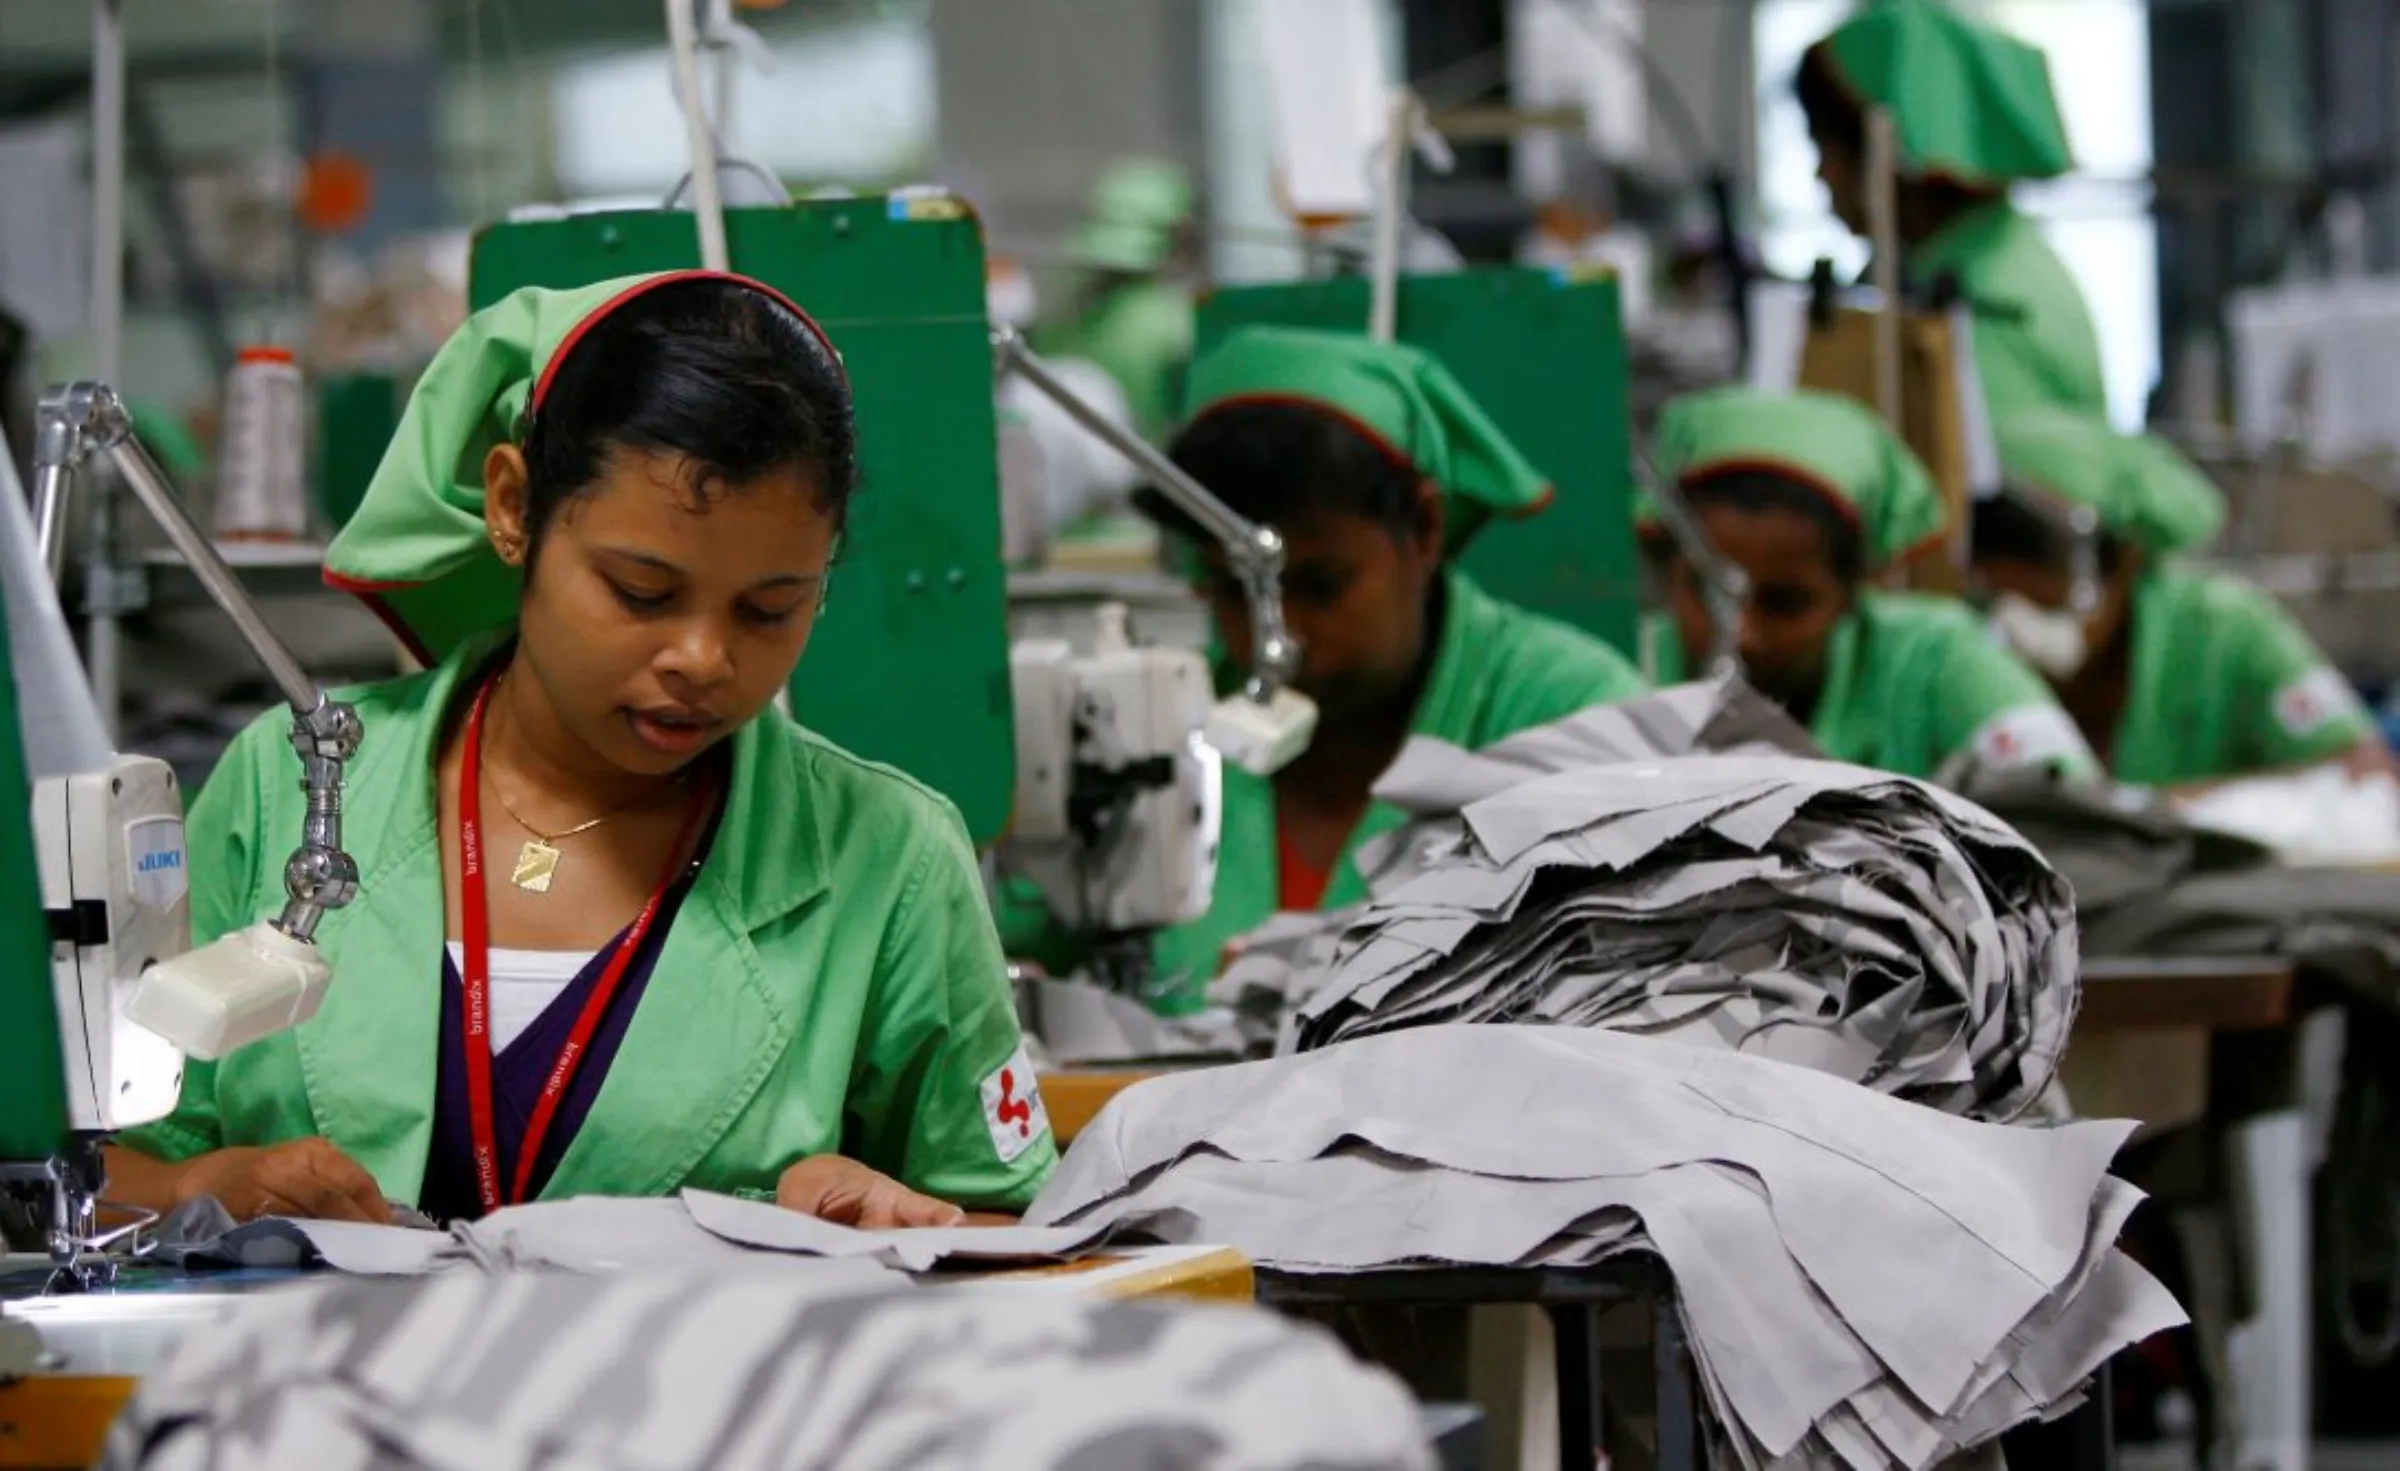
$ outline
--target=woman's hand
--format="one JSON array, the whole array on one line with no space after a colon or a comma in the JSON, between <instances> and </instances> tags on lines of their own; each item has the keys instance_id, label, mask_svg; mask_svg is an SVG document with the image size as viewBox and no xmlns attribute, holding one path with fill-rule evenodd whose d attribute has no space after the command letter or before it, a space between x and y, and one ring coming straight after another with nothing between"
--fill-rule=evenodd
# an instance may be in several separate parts
<instances>
[{"instance_id":1,"label":"woman's hand","mask_svg":"<svg viewBox=\"0 0 2400 1471\"><path fill-rule=\"evenodd\" d=\"M195 1157L181 1167L172 1186L176 1204L205 1195L214 1197L240 1222L268 1216L391 1224L391 1210L377 1182L366 1169L323 1138L308 1138L265 1147L224 1148Z\"/></svg>"},{"instance_id":2,"label":"woman's hand","mask_svg":"<svg viewBox=\"0 0 2400 1471\"><path fill-rule=\"evenodd\" d=\"M778 1183L777 1200L779 1206L841 1225L871 1230L922 1227L953 1227L967 1223L966 1213L957 1207L919 1193L854 1160L835 1155L821 1155L802 1160L785 1170Z\"/></svg>"}]
</instances>

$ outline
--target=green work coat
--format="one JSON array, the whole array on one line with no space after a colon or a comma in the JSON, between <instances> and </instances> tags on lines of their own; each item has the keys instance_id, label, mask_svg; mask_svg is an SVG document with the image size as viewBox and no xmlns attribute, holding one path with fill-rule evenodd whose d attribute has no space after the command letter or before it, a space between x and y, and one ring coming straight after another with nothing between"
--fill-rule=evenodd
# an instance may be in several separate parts
<instances>
[{"instance_id":1,"label":"green work coat","mask_svg":"<svg viewBox=\"0 0 2400 1471\"><path fill-rule=\"evenodd\" d=\"M1472 750L1589 707L1642 693L1646 684L1630 662L1597 638L1489 595L1461 571L1448 575L1442 624L1432 664L1412 722L1412 732ZM1180 979L1192 1005L1204 981L1216 974L1225 945L1259 926L1277 910L1281 883L1273 781L1229 766L1225 771L1219 869L1214 904L1206 917L1160 936L1154 951L1161 976ZM1349 837L1319 904L1325 910L1364 900L1367 891L1354 861L1361 843L1404 824L1404 813L1375 802Z\"/></svg>"},{"instance_id":2,"label":"green work coat","mask_svg":"<svg viewBox=\"0 0 2400 1471\"><path fill-rule=\"evenodd\" d=\"M943 1200L1006 1210L1028 1203L1056 1159L1046 1128L1022 1139L986 1110L986 1083L1022 1054L1019 1028L973 854L959 817L946 801L894 771L853 757L769 711L732 736L732 776L719 829L592 1109L541 1196L660 1196L686 1186L771 1197L782 1169L807 1156L840 1151ZM352 692L366 735L348 781L349 838L363 874L359 899L326 917L317 937L335 975L320 1014L299 1028L188 1069L178 1112L121 1140L162 1159L321 1135L368 1168L391 1199L418 1200L432 1136L446 921L434 775L446 715L496 642L475 639L430 672ZM239 736L188 814L194 934L203 943L280 909L284 855L301 831L304 801L282 714L268 716Z\"/></svg>"},{"instance_id":3,"label":"green work coat","mask_svg":"<svg viewBox=\"0 0 2400 1471\"><path fill-rule=\"evenodd\" d=\"M2373 733L2373 723L2354 691L2291 617L2267 594L2238 578L2169 567L2145 577L2136 589L2132 609L2130 677L2125 709L2107 757L2113 775L2127 784L2170 786L2308 765L2341 756Z\"/></svg>"},{"instance_id":4,"label":"green work coat","mask_svg":"<svg viewBox=\"0 0 2400 1471\"><path fill-rule=\"evenodd\" d=\"M2046 763L2074 776L2097 776L2099 763L2041 678L1993 642L1970 608L1944 598L1867 590L1831 634L1823 685L1809 726L1812 739L1832 759L1929 781L1963 757L1993 767ZM1658 684L1684 679L1685 655L1671 621L1654 617L1644 625L1646 670Z\"/></svg>"},{"instance_id":5,"label":"green work coat","mask_svg":"<svg viewBox=\"0 0 2400 1471\"><path fill-rule=\"evenodd\" d=\"M1973 308L1974 358L1986 400L1995 416L2030 407L2049 407L2104 418L2109 408L2099 342L2086 299L2073 275L2033 222L2002 200L1971 209L1906 254L1911 284L1926 288L1944 276L1954 276Z\"/></svg>"}]
</instances>

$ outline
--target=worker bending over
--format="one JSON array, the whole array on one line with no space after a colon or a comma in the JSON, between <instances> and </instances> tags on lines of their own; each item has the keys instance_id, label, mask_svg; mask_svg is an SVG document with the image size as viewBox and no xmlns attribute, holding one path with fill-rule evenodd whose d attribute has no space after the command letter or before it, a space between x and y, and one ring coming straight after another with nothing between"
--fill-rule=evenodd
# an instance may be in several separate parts
<instances>
[{"instance_id":1,"label":"worker bending over","mask_svg":"<svg viewBox=\"0 0 2400 1471\"><path fill-rule=\"evenodd\" d=\"M2234 777L2340 761L2356 771L2384 767L2391 761L2383 739L2352 689L2292 618L2261 590L2236 577L2178 567L2173 558L2213 540L2225 518L2221 492L2172 447L2152 437L2124 435L2081 416L2039 411L2007 417L1996 426L2007 491L1977 506L1973 543L1976 578L1992 596L1993 627L2045 676L2113 776L2131 785L2189 789ZM2080 572L2070 515L2077 506L2091 511L2097 527Z\"/></svg>"},{"instance_id":2,"label":"worker bending over","mask_svg":"<svg viewBox=\"0 0 2400 1471\"><path fill-rule=\"evenodd\" d=\"M1402 824L1401 812L1371 800L1370 789L1413 734L1472 748L1643 689L1633 665L1599 639L1491 596L1454 565L1455 555L1492 516L1528 517L1547 505L1552 489L1437 360L1417 349L1346 334L1257 327L1235 332L1193 364L1188 422L1169 448L1174 462L1241 515L1274 528L1285 542L1284 615L1304 654L1295 686L1318 704L1319 724L1308 750L1270 780L1227 767L1215 901L1206 917L1158 937L1155 953L1165 1011L1194 1010L1230 943L1282 911L1354 904L1366 894L1353 857L1364 840ZM1228 688L1247 675L1229 659L1253 647L1240 584L1213 541L1152 492L1137 501L1186 551L1215 621ZM1042 953L1030 938L1011 952L1070 965L1073 957Z\"/></svg>"},{"instance_id":3,"label":"worker bending over","mask_svg":"<svg viewBox=\"0 0 2400 1471\"><path fill-rule=\"evenodd\" d=\"M1885 0L1864 10L1804 53L1797 86L1833 209L1849 230L1868 235L1867 109L1882 107L1893 121L1896 146L1895 228L1901 245L1903 278L1913 292L1935 292L1947 280L1972 309L1975 364L1993 413L2042 404L2103 416L2108 408L2099 343L2084 295L2061 258L2008 199L2012 182L2056 177L2071 170L2072 157L2042 51L1955 13L1937 0Z\"/></svg>"},{"instance_id":4,"label":"worker bending over","mask_svg":"<svg viewBox=\"0 0 2400 1471\"><path fill-rule=\"evenodd\" d=\"M173 1116L123 1137L109 1159L115 1197L156 1208L211 1194L242 1218L268 1213L385 1221L387 1198L460 1219L535 1197L660 1195L688 1186L740 1193L868 1227L954 1222L964 1207L1021 1208L1054 1162L970 844L951 806L901 775L846 754L768 708L793 673L821 608L858 474L851 392L835 350L799 308L755 281L692 271L512 296L471 318L428 368L360 509L328 553L327 580L365 594L432 667L353 694L366 734L346 795L361 845L362 893L317 935L337 979L307 1025L189 1070ZM280 838L302 822L298 775L278 717L238 737L189 813L194 931L205 942L281 901Z\"/></svg>"},{"instance_id":5,"label":"worker bending over","mask_svg":"<svg viewBox=\"0 0 2400 1471\"><path fill-rule=\"evenodd\" d=\"M1876 589L1872 577L1940 533L1944 512L1937 488L1918 460L1872 413L1850 399L1806 391L1784 395L1727 387L1678 399L1662 415L1656 443L1657 471L1679 487L1713 549L1747 575L1748 595L1738 629L1737 649L1749 682L1784 707L1832 758L1918 778L1940 777L1970 758L1987 770L2039 763L2080 775L2097 774L2096 759L2041 679L1992 641L1972 609L1951 599ZM1671 618L1647 631L1649 673L1662 684L1682 679L1696 652L1714 648L1717 632L1700 576L1647 505L1640 521L1644 548L1666 576Z\"/></svg>"}]
</instances>

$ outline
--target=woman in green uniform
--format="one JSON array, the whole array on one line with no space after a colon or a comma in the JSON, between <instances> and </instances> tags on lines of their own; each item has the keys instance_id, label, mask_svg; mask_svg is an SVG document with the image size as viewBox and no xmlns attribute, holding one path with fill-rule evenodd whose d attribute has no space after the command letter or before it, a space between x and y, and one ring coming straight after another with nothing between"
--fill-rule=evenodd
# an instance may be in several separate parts
<instances>
[{"instance_id":1,"label":"woman in green uniform","mask_svg":"<svg viewBox=\"0 0 2400 1471\"><path fill-rule=\"evenodd\" d=\"M1072 320L1037 336L1037 345L1047 356L1085 359L1104 369L1123 388L1137 427L1153 440L1169 431L1177 401L1178 377L1189 362L1194 342L1194 305L1190 288L1170 276L1193 205L1190 179L1183 169L1161 161L1133 160L1114 167L1094 189L1089 216L1074 238L1072 253L1085 276Z\"/></svg>"},{"instance_id":2,"label":"woman in green uniform","mask_svg":"<svg viewBox=\"0 0 2400 1471\"><path fill-rule=\"evenodd\" d=\"M1978 505L1974 531L1974 571L1993 597L1992 626L2046 677L2114 777L2127 784L2172 789L2329 762L2374 769L2390 761L2383 739L2354 692L2300 628L2269 596L2240 579L2177 566L2174 557L2214 539L2225 510L2219 490L2168 444L2146 436L2127 436L2080 416L2037 412L2011 416L1996 425L2007 492ZM2076 507L2090 510L2098 527L2078 597L2074 534L2066 528Z\"/></svg>"},{"instance_id":3,"label":"woman in green uniform","mask_svg":"<svg viewBox=\"0 0 2400 1471\"><path fill-rule=\"evenodd\" d=\"M964 1207L1011 1211L1035 1193L1054 1159L969 842L950 804L899 774L841 752L768 707L800 659L821 604L858 472L850 391L836 352L798 307L747 279L692 271L512 296L473 317L429 366L360 509L328 553L327 580L365 595L431 668L352 693L366 732L346 792L363 889L318 932L335 978L320 1014L300 1028L188 1070L177 1113L120 1139L110 1158L114 1197L159 1208L211 1194L242 1218L266 1212L383 1221L392 1199L453 1219L530 1199L718 1189L869 1227L954 1222ZM282 854L305 803L279 717L239 737L190 811L194 932L205 941L279 904Z\"/></svg>"},{"instance_id":4,"label":"woman in green uniform","mask_svg":"<svg viewBox=\"0 0 2400 1471\"><path fill-rule=\"evenodd\" d=\"M1937 488L1914 455L1873 414L1849 399L1811 392L1778 395L1731 387L1689 396L1667 407L1657 433L1658 473L1674 478L1713 549L1745 572L1750 587L1737 638L1747 681L1783 706L1832 758L1920 778L1934 778L1971 759L1988 768L2044 763L2078 775L2097 771L2091 752L2038 676L1993 643L1972 610L1953 600L1874 589L1870 578L1938 533L1944 515ZM1698 576L1651 511L1642 525L1645 548L1666 573L1671 618L1651 631L1648 672L1662 684L1683 678L1689 651L1713 648L1716 632Z\"/></svg>"},{"instance_id":5,"label":"woman in green uniform","mask_svg":"<svg viewBox=\"0 0 2400 1471\"><path fill-rule=\"evenodd\" d=\"M1209 914L1158 939L1161 1010L1192 1010L1230 943L1279 911L1349 905L1366 894L1353 860L1360 843L1402 823L1399 811L1373 802L1369 790L1411 735L1429 735L1468 748L1640 691L1643 683L1627 660L1594 637L1494 598L1453 565L1453 556L1491 516L1530 516L1547 505L1551 489L1437 360L1415 349L1343 334L1259 327L1233 334L1193 364L1190 420L1169 448L1173 461L1243 516L1271 525L1285 540L1284 614L1304 653L1296 686L1319 705L1319 725L1307 751L1270 780L1226 769L1216 894ZM1223 650L1251 648L1247 605L1215 545L1153 495L1142 506L1192 551Z\"/></svg>"},{"instance_id":6,"label":"woman in green uniform","mask_svg":"<svg viewBox=\"0 0 2400 1471\"><path fill-rule=\"evenodd\" d=\"M2044 404L2104 417L2108 409L2099 343L2085 298L2065 263L2007 197L2010 184L2068 173L2073 161L2042 51L1957 14L1936 0L1882 0L1808 49L1797 87L1835 212L1847 227L1863 237L1869 228L1865 148L1867 108L1883 107L1893 120L1897 151L1896 221L1909 288L1938 295L1953 284L1973 312L1974 359L1993 413Z\"/></svg>"}]
</instances>

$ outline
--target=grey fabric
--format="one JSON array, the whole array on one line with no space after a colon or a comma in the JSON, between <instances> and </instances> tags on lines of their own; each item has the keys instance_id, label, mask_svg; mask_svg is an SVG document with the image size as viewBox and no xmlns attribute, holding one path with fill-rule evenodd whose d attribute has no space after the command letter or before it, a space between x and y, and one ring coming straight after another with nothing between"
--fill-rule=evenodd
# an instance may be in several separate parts
<instances>
[{"instance_id":1,"label":"grey fabric","mask_svg":"<svg viewBox=\"0 0 2400 1471\"><path fill-rule=\"evenodd\" d=\"M946 1471L950 1468L1412 1471L1434 1465L1406 1392L1385 1374L1356 1364L1324 1335L1255 1311L936 1290L859 1291L837 1272L831 1283L807 1273L757 1278L646 1273L595 1280L552 1274L449 1276L411 1282L332 1280L246 1298L218 1329L190 1335L112 1428L103 1465L110 1471L644 1471L704 1467L717 1471Z\"/></svg>"},{"instance_id":2,"label":"grey fabric","mask_svg":"<svg viewBox=\"0 0 2400 1471\"><path fill-rule=\"evenodd\" d=\"M2049 1130L1978 1123L1888 1098L1808 1068L1598 1030L1483 1025L1418 1027L1267 1062L1161 1077L1125 1091L1084 1133L1026 1219L1032 1224L1106 1224L1179 1242L1228 1241L1270 1268L1331 1273L1433 1264L1588 1267L1635 1250L1665 1259L1708 1404L1728 1431L1729 1465L1929 1468L2069 1399L2106 1354L2183 1321L2163 1289L2110 1245L2140 1195L2105 1172L2131 1125L2090 1123Z\"/></svg>"},{"instance_id":3,"label":"grey fabric","mask_svg":"<svg viewBox=\"0 0 2400 1471\"><path fill-rule=\"evenodd\" d=\"M479 1221L454 1223L447 1231L339 1222L266 1219L239 1226L212 1200L170 1216L158 1253L164 1260L195 1266L323 1266L360 1276L414 1276L461 1269L494 1272L546 1269L594 1275L633 1271L741 1270L787 1257L829 1258L849 1264L861 1280L874 1280L888 1271L924 1271L946 1261L984 1264L1059 1260L1078 1256L1101 1244L1098 1229L1045 1232L978 1228L864 1231L802 1216L777 1206L694 1190L671 1198L584 1197L505 1208Z\"/></svg>"},{"instance_id":4,"label":"grey fabric","mask_svg":"<svg viewBox=\"0 0 2400 1471\"><path fill-rule=\"evenodd\" d=\"M1711 683L1599 708L1470 753L1430 740L1411 741L1376 790L1415 819L1361 850L1368 902L1330 915L1281 915L1248 938L1213 996L1236 1011L1252 1053L1299 1051L1413 1026L1462 1021L1600 1027L1785 1059L1958 1114L2016 1118L2042 1094L2063 1054L2079 991L2070 891L2030 845L1985 810L1927 784L1811 757L1804 735L1766 701L1738 685Z\"/></svg>"},{"instance_id":5,"label":"grey fabric","mask_svg":"<svg viewBox=\"0 0 2400 1471\"><path fill-rule=\"evenodd\" d=\"M2277 956L2385 1008L2400 1008L2400 873L2285 866L2264 847L2239 837L2191 827L2161 806L2120 792L2014 773L1973 778L1965 791L2032 841L2072 884L2078 900L2085 953L2096 956Z\"/></svg>"}]
</instances>

